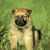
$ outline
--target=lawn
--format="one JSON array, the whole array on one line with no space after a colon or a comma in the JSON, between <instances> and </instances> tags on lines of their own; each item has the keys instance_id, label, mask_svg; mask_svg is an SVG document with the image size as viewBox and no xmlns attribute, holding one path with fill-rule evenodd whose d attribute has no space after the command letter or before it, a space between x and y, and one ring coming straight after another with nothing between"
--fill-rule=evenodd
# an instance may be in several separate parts
<instances>
[{"instance_id":1,"label":"lawn","mask_svg":"<svg viewBox=\"0 0 50 50\"><path fill-rule=\"evenodd\" d=\"M37 29L41 30L41 33L42 33L42 37L41 37L41 40L39 45L38 50L50 50L50 0L0 0L0 31L2 31L2 29L4 29L4 31L0 33L1 34L1 33L6 33L6 31L5 30L8 30L4 28L8 28L9 25L12 17L12 10L16 8L21 8L22 7L22 8L29 8L32 9L32 15L31 16L32 16L32 23ZM3 37L0 35L0 46L2 42L1 42L2 40L1 39L3 39ZM4 50L4 49L2 49L2 47L0 47L0 50ZM5 49L5 50L9 50L7 46L7 49ZM4 37L6 39L5 37ZM4 42L3 42L4 43ZM4 47L3 47L4 48Z\"/></svg>"}]
</instances>

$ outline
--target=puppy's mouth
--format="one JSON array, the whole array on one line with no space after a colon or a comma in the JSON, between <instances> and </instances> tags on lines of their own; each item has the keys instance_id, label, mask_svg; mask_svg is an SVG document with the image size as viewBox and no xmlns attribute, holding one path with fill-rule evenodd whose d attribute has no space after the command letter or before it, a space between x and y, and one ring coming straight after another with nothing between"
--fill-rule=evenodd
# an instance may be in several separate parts
<instances>
[{"instance_id":1,"label":"puppy's mouth","mask_svg":"<svg viewBox=\"0 0 50 50\"><path fill-rule=\"evenodd\" d=\"M26 21L22 18L17 18L19 19L15 20L15 24L20 27L22 27L26 25Z\"/></svg>"}]
</instances>

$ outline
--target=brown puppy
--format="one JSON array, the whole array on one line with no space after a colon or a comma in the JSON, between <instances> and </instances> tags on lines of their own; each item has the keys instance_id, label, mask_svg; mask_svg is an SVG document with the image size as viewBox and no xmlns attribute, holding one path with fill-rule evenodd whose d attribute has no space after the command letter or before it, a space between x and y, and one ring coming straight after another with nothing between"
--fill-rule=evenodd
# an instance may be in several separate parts
<instances>
[{"instance_id":1,"label":"brown puppy","mask_svg":"<svg viewBox=\"0 0 50 50\"><path fill-rule=\"evenodd\" d=\"M8 34L8 38L9 38L12 50L18 50L18 48L25 49L24 48L26 49L24 50L33 50L33 45L35 42L35 46L39 45L38 44L39 39L38 34L37 30L36 32L34 28L32 32L32 21L31 23L32 20L30 15L31 15L32 10L23 8L19 8L17 9L16 9L12 11L13 15L13 19L11 23L10 30L10 32ZM34 41L34 42L33 43L33 41ZM23 48L23 46L24 46L24 47ZM19 50L20 50L21 49L19 49Z\"/></svg>"}]
</instances>

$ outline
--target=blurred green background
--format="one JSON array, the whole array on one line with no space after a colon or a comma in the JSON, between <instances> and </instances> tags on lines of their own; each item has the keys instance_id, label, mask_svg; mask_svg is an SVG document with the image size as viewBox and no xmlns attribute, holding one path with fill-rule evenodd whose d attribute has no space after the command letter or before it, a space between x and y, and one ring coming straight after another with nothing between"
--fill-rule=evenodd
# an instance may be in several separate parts
<instances>
[{"instance_id":1,"label":"blurred green background","mask_svg":"<svg viewBox=\"0 0 50 50\"><path fill-rule=\"evenodd\" d=\"M34 26L35 24L35 27L41 30L42 34L42 36L41 41L39 45L38 50L50 50L50 0L0 0L0 31L5 27L9 26L12 16L12 10L16 8L22 8L20 7L24 8L28 8L32 9L32 16L31 14L32 17L32 21Z\"/></svg>"}]
</instances>

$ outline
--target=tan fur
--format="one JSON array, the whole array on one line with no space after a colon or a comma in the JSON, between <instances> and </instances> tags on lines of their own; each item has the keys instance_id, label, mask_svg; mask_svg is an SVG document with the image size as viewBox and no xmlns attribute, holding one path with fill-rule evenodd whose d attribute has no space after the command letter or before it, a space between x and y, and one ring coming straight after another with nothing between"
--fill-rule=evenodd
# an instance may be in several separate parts
<instances>
[{"instance_id":1,"label":"tan fur","mask_svg":"<svg viewBox=\"0 0 50 50\"><path fill-rule=\"evenodd\" d=\"M22 9L16 9L14 14L13 15L13 19L11 24L9 33L8 34L8 38L10 41L11 46L12 50L14 50L12 49L17 50L17 42L19 42L20 45L24 43L26 46L26 50L33 50L33 35L32 30L31 17L26 17L26 16L28 13L26 9L20 8ZM13 22L17 19L16 18L17 15L21 15L19 16L24 15L25 17L24 21L25 20L27 20L27 22L26 26L23 27L23 32L21 31L17 28L19 26L15 26L17 25ZM37 35L39 34L36 34L35 37L36 41L38 38L38 36ZM37 33L36 31L35 33ZM14 49L15 47L16 49Z\"/></svg>"},{"instance_id":2,"label":"tan fur","mask_svg":"<svg viewBox=\"0 0 50 50\"><path fill-rule=\"evenodd\" d=\"M23 30L24 31L24 33L20 32L18 29L12 28L10 29L9 38L11 44L11 46L13 48L17 47L17 41L20 41L21 42L20 40L23 40L25 44L26 44L27 50L30 50L30 49L33 50L33 36L32 36L32 33L30 28L28 28ZM12 35L10 36L10 34ZM23 35L21 36L21 35ZM22 36L24 36L22 37Z\"/></svg>"}]
</instances>

